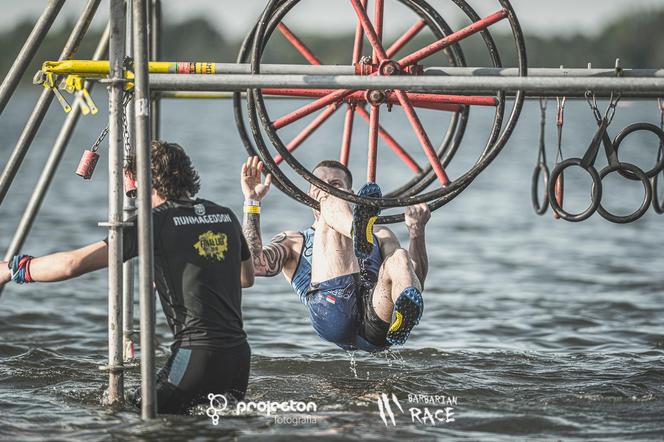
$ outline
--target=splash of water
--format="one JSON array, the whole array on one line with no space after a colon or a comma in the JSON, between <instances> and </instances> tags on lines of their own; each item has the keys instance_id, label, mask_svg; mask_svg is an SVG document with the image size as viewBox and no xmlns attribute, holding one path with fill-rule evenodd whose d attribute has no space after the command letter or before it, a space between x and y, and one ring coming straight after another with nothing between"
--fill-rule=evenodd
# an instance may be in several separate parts
<instances>
[{"instance_id":1,"label":"splash of water","mask_svg":"<svg viewBox=\"0 0 664 442\"><path fill-rule=\"evenodd\" d=\"M349 356L350 369L355 379L358 379L357 370L357 362L355 358L355 351L346 351Z\"/></svg>"}]
</instances>

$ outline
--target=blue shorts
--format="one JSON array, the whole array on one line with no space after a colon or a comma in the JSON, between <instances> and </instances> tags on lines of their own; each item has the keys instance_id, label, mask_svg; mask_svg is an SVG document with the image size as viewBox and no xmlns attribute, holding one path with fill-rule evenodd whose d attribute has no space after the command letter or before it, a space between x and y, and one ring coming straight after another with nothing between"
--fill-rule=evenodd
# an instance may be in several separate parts
<instances>
[{"instance_id":1,"label":"blue shorts","mask_svg":"<svg viewBox=\"0 0 664 442\"><path fill-rule=\"evenodd\" d=\"M351 274L338 277L316 284L312 284L306 296L306 303L314 330L322 338L346 350L362 350L370 352L383 351L389 347L385 340L390 324L379 318L374 309L371 301L372 293L362 288L359 279L359 274Z\"/></svg>"}]
</instances>

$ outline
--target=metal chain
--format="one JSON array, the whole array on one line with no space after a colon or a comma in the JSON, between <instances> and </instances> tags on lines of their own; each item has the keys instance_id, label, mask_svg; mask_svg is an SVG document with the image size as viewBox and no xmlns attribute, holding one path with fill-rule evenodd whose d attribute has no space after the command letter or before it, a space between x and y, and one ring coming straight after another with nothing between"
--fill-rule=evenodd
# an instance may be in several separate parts
<instances>
[{"instance_id":1,"label":"metal chain","mask_svg":"<svg viewBox=\"0 0 664 442\"><path fill-rule=\"evenodd\" d=\"M131 143L127 120L126 114L127 116L126 108L129 103L133 97L133 91L127 91L123 99L122 110L122 124L125 152L128 152L131 148ZM97 152L101 143L107 136L109 132L109 126L107 125L102 131L93 145L91 146L90 151Z\"/></svg>"},{"instance_id":2,"label":"metal chain","mask_svg":"<svg viewBox=\"0 0 664 442\"><path fill-rule=\"evenodd\" d=\"M125 158L129 156L132 150L131 139L131 135L129 131L127 116L127 108L129 104L133 98L133 90L126 92L123 102L122 124L123 138L124 150Z\"/></svg>"},{"instance_id":3,"label":"metal chain","mask_svg":"<svg viewBox=\"0 0 664 442\"><path fill-rule=\"evenodd\" d=\"M99 146L104 139L105 139L109 132L109 128L107 125L102 131L101 133L95 142L91 147L90 149L92 152L96 152L99 148Z\"/></svg>"}]
</instances>

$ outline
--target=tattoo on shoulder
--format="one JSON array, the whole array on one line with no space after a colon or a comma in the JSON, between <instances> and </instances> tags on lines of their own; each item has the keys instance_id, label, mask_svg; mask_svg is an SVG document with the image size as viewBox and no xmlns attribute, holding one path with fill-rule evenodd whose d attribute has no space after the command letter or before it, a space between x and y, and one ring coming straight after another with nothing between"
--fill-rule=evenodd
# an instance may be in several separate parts
<instances>
[{"instance_id":1,"label":"tattoo on shoulder","mask_svg":"<svg viewBox=\"0 0 664 442\"><path fill-rule=\"evenodd\" d=\"M287 236L286 232L282 232L273 237L270 243L273 244L284 243L288 238L288 234Z\"/></svg>"}]
</instances>

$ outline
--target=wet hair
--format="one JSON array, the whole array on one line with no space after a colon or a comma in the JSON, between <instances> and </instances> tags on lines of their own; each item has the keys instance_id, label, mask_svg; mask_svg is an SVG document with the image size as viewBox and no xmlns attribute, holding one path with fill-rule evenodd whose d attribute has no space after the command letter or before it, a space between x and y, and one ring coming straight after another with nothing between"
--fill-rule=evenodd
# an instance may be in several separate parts
<instances>
[{"instance_id":1,"label":"wet hair","mask_svg":"<svg viewBox=\"0 0 664 442\"><path fill-rule=\"evenodd\" d=\"M200 178L193 166L189 157L179 144L154 139L151 144L152 164L151 170L152 176L152 186L160 197L170 200L175 200L194 196L200 190ZM125 169L133 179L136 179L136 160L134 155L127 159Z\"/></svg>"},{"instance_id":2,"label":"wet hair","mask_svg":"<svg viewBox=\"0 0 664 442\"><path fill-rule=\"evenodd\" d=\"M335 160L323 160L316 165L313 170L314 171L319 168L324 167L337 169L342 170L345 174L347 178L349 188L353 188L352 187L353 180L351 171L344 165L340 162Z\"/></svg>"}]
</instances>

